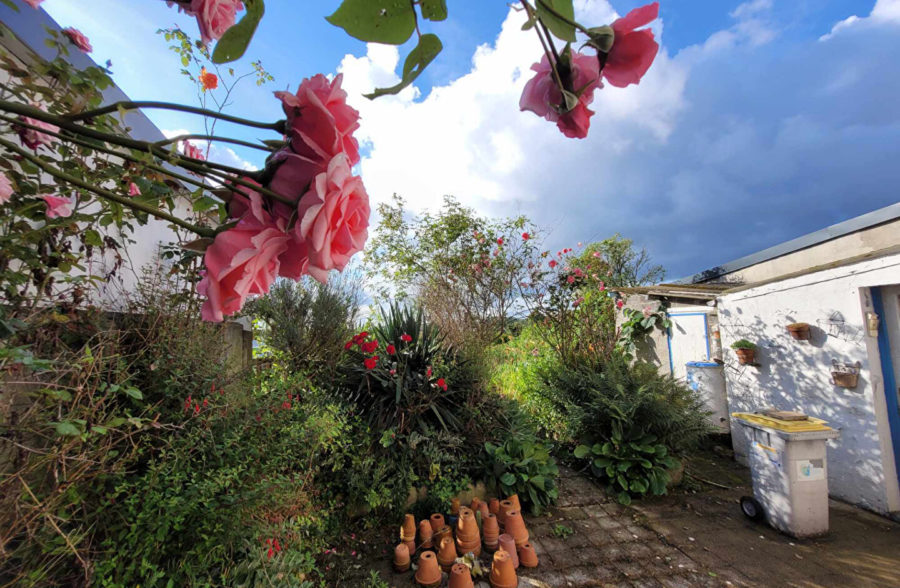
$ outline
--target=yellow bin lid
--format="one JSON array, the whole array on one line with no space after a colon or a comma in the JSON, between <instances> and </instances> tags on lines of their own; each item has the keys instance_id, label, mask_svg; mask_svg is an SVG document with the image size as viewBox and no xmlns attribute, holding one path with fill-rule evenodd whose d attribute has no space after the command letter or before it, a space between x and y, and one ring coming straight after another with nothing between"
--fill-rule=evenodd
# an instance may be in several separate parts
<instances>
[{"instance_id":1,"label":"yellow bin lid","mask_svg":"<svg viewBox=\"0 0 900 588\"><path fill-rule=\"evenodd\" d=\"M752 423L778 430L790 432L828 431L833 429L827 426L827 421L812 417L809 417L805 420L800 421L794 420L790 421L754 413L737 413L732 413L733 417Z\"/></svg>"}]
</instances>

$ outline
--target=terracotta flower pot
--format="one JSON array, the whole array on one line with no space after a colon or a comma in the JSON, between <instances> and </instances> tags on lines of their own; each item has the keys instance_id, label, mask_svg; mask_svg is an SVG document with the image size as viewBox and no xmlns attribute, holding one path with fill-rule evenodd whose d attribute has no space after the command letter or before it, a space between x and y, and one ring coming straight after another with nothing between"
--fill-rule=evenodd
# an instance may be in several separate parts
<instances>
[{"instance_id":1,"label":"terracotta flower pot","mask_svg":"<svg viewBox=\"0 0 900 588\"><path fill-rule=\"evenodd\" d=\"M400 543L395 548L393 564L394 570L400 573L406 572L410 567L411 563L408 548L405 543Z\"/></svg>"},{"instance_id":2,"label":"terracotta flower pot","mask_svg":"<svg viewBox=\"0 0 900 588\"><path fill-rule=\"evenodd\" d=\"M506 518L505 533L513 537L517 547L521 547L528 542L529 534L525 525L524 520L520 512L516 510L507 511Z\"/></svg>"},{"instance_id":3,"label":"terracotta flower pot","mask_svg":"<svg viewBox=\"0 0 900 588\"><path fill-rule=\"evenodd\" d=\"M521 506L518 495L514 494L506 498L511 502L512 502L515 507L516 510L521 511Z\"/></svg>"},{"instance_id":4,"label":"terracotta flower pot","mask_svg":"<svg viewBox=\"0 0 900 588\"><path fill-rule=\"evenodd\" d=\"M501 529L505 528L505 518L507 512L513 510L517 510L513 502L507 499L500 501L498 519Z\"/></svg>"},{"instance_id":5,"label":"terracotta flower pot","mask_svg":"<svg viewBox=\"0 0 900 588\"><path fill-rule=\"evenodd\" d=\"M749 365L755 363L755 357L756 349L736 349L735 352L739 360L739 363L743 365Z\"/></svg>"},{"instance_id":6,"label":"terracotta flower pot","mask_svg":"<svg viewBox=\"0 0 900 588\"><path fill-rule=\"evenodd\" d=\"M440 528L435 533L432 540L433 546L437 548L439 547L443 538L448 537L452 540L453 537L451 529L448 525L445 525Z\"/></svg>"},{"instance_id":7,"label":"terracotta flower pot","mask_svg":"<svg viewBox=\"0 0 900 588\"><path fill-rule=\"evenodd\" d=\"M487 518L489 514L492 514L489 509L488 503L482 502L479 505L479 510L481 514L482 518L482 524L486 518Z\"/></svg>"},{"instance_id":8,"label":"terracotta flower pot","mask_svg":"<svg viewBox=\"0 0 900 588\"><path fill-rule=\"evenodd\" d=\"M416 551L416 545L414 540L411 540L403 542L406 547L411 555L415 553Z\"/></svg>"},{"instance_id":9,"label":"terracotta flower pot","mask_svg":"<svg viewBox=\"0 0 900 588\"><path fill-rule=\"evenodd\" d=\"M507 534L501 534L499 537L499 547L498 551L506 551L509 555L513 563L513 566L516 570L519 566L519 562L514 538Z\"/></svg>"},{"instance_id":10,"label":"terracotta flower pot","mask_svg":"<svg viewBox=\"0 0 900 588\"><path fill-rule=\"evenodd\" d=\"M474 588L473 582L469 568L464 564L459 563L453 565L451 568L448 588Z\"/></svg>"},{"instance_id":11,"label":"terracotta flower pot","mask_svg":"<svg viewBox=\"0 0 900 588\"><path fill-rule=\"evenodd\" d=\"M473 497L469 507L472 511L478 511L480 507L481 501L478 497Z\"/></svg>"},{"instance_id":12,"label":"terracotta flower pot","mask_svg":"<svg viewBox=\"0 0 900 588\"><path fill-rule=\"evenodd\" d=\"M415 539L416 529L416 524L414 516L411 514L405 514L404 521L401 527L400 534L401 541L405 542Z\"/></svg>"},{"instance_id":13,"label":"terracotta flower pot","mask_svg":"<svg viewBox=\"0 0 900 588\"><path fill-rule=\"evenodd\" d=\"M458 514L460 510L460 502L458 498L453 498L451 501L451 512L450 510L451 515L458 515Z\"/></svg>"},{"instance_id":14,"label":"terracotta flower pot","mask_svg":"<svg viewBox=\"0 0 900 588\"><path fill-rule=\"evenodd\" d=\"M459 553L464 554L471 552L477 557L481 552L481 536L474 515L470 509L464 508L460 510L460 516L457 525L456 540Z\"/></svg>"},{"instance_id":15,"label":"terracotta flower pot","mask_svg":"<svg viewBox=\"0 0 900 588\"><path fill-rule=\"evenodd\" d=\"M435 533L442 527L446 524L443 515L438 513L435 513L430 516L429 521L431 525L432 529Z\"/></svg>"},{"instance_id":16,"label":"terracotta flower pot","mask_svg":"<svg viewBox=\"0 0 900 588\"><path fill-rule=\"evenodd\" d=\"M499 526L496 515L490 514L483 520L483 529L482 529L485 548L491 552L496 551L499 546Z\"/></svg>"},{"instance_id":17,"label":"terracotta flower pot","mask_svg":"<svg viewBox=\"0 0 900 588\"><path fill-rule=\"evenodd\" d=\"M806 323L793 323L795 324L790 324L786 327L791 336L796 340L810 340L810 325Z\"/></svg>"},{"instance_id":18,"label":"terracotta flower pot","mask_svg":"<svg viewBox=\"0 0 900 588\"><path fill-rule=\"evenodd\" d=\"M436 555L431 550L423 552L418 561L418 569L415 575L415 579L418 584L425 588L435 588L439 586L442 578L440 569Z\"/></svg>"},{"instance_id":19,"label":"terracotta flower pot","mask_svg":"<svg viewBox=\"0 0 900 588\"><path fill-rule=\"evenodd\" d=\"M499 500L496 498L489 498L489 512L495 515L495 516L499 516Z\"/></svg>"},{"instance_id":20,"label":"terracotta flower pot","mask_svg":"<svg viewBox=\"0 0 900 588\"><path fill-rule=\"evenodd\" d=\"M490 584L492 588L517 588L518 584L518 580L510 554L502 550L498 550L493 557L490 576Z\"/></svg>"},{"instance_id":21,"label":"terracotta flower pot","mask_svg":"<svg viewBox=\"0 0 900 588\"><path fill-rule=\"evenodd\" d=\"M430 549L434 546L432 541L434 533L429 520L422 520L419 525L419 536L420 546L424 549Z\"/></svg>"},{"instance_id":22,"label":"terracotta flower pot","mask_svg":"<svg viewBox=\"0 0 900 588\"><path fill-rule=\"evenodd\" d=\"M521 565L527 568L534 568L538 566L538 558L535 550L532 544L526 543L518 549L518 557Z\"/></svg>"},{"instance_id":23,"label":"terracotta flower pot","mask_svg":"<svg viewBox=\"0 0 900 588\"><path fill-rule=\"evenodd\" d=\"M451 537L443 537L440 544L440 549L438 553L438 562L440 566L444 571L448 572L455 561L457 557L457 554L454 541Z\"/></svg>"}]
</instances>

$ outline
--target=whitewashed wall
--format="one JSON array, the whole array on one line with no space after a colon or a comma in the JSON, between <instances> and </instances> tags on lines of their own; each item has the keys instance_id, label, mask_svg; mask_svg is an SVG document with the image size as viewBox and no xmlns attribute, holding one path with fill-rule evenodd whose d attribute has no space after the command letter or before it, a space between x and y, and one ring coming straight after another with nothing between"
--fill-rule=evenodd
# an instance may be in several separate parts
<instances>
[{"instance_id":1,"label":"whitewashed wall","mask_svg":"<svg viewBox=\"0 0 900 588\"><path fill-rule=\"evenodd\" d=\"M719 299L720 329L725 356L729 407L731 411L751 411L769 406L800 411L827 420L831 426L841 431L841 438L828 443L829 487L830 495L881 513L900 510L900 495L885 404L884 389L876 339L867 335L864 326L864 314L871 304L868 287L900 283L900 254L880 258L777 282L726 295ZM832 359L848 363L861 362L859 385L853 390L832 385L830 371ZM742 337L758 344L757 360L761 367L740 366L729 344ZM795 341L786 330L786 324L806 321L811 327L811 341ZM733 422L733 439L737 458L746 463L747 441L742 428Z\"/></svg>"}]
</instances>

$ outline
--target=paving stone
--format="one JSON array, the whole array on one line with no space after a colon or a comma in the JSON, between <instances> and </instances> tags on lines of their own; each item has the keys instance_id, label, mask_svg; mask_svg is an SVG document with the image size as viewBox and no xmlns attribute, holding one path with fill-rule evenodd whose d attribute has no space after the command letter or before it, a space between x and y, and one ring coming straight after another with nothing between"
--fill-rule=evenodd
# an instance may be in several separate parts
<instances>
[{"instance_id":1,"label":"paving stone","mask_svg":"<svg viewBox=\"0 0 900 588\"><path fill-rule=\"evenodd\" d=\"M567 584L570 588L595 587L613 585L624 580L617 570L605 567L589 566L591 567L578 567L572 568L565 573Z\"/></svg>"},{"instance_id":2,"label":"paving stone","mask_svg":"<svg viewBox=\"0 0 900 588\"><path fill-rule=\"evenodd\" d=\"M626 577L629 579L635 579L644 577L652 574L654 568L650 568L643 562L631 560L623 560L615 563L615 567Z\"/></svg>"},{"instance_id":3,"label":"paving stone","mask_svg":"<svg viewBox=\"0 0 900 588\"><path fill-rule=\"evenodd\" d=\"M555 509L554 515L555 514L569 521L580 520L588 518L588 514L580 507L568 507L566 508L561 508Z\"/></svg>"},{"instance_id":4,"label":"paving stone","mask_svg":"<svg viewBox=\"0 0 900 588\"><path fill-rule=\"evenodd\" d=\"M567 580L565 574L542 563L537 568L531 569L527 569L520 567L517 571L519 578L519 588L533 587L538 588L565 588L567 585Z\"/></svg>"},{"instance_id":5,"label":"paving stone","mask_svg":"<svg viewBox=\"0 0 900 588\"><path fill-rule=\"evenodd\" d=\"M662 577L657 579L665 588L691 588L696 585L687 577L674 575L672 576Z\"/></svg>"},{"instance_id":6,"label":"paving stone","mask_svg":"<svg viewBox=\"0 0 900 588\"><path fill-rule=\"evenodd\" d=\"M654 578L640 578L629 581L632 588L662 588L663 585L657 580Z\"/></svg>"}]
</instances>

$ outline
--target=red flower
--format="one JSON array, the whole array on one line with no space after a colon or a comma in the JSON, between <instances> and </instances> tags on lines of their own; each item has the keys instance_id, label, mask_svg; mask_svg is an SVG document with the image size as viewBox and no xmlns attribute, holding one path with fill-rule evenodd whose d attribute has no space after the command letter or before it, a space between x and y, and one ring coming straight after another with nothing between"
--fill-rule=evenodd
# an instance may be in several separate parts
<instances>
[{"instance_id":1,"label":"red flower","mask_svg":"<svg viewBox=\"0 0 900 588\"><path fill-rule=\"evenodd\" d=\"M504 239L501 237L497 239L497 243L500 247L501 246L504 244Z\"/></svg>"},{"instance_id":2,"label":"red flower","mask_svg":"<svg viewBox=\"0 0 900 588\"><path fill-rule=\"evenodd\" d=\"M609 52L601 74L613 86L624 87L630 84L638 84L653 62L659 48L652 31L648 28L638 30L634 29L647 25L658 17L659 7L658 1L631 11L625 16L615 21L611 25L615 33L614 42Z\"/></svg>"},{"instance_id":3,"label":"red flower","mask_svg":"<svg viewBox=\"0 0 900 588\"><path fill-rule=\"evenodd\" d=\"M378 356L374 356L364 360L364 364L366 368L366 369L371 370L375 368L377 364L377 362L379 358Z\"/></svg>"},{"instance_id":4,"label":"red flower","mask_svg":"<svg viewBox=\"0 0 900 588\"><path fill-rule=\"evenodd\" d=\"M202 405L205 409L208 405L208 399L204 398Z\"/></svg>"},{"instance_id":5,"label":"red flower","mask_svg":"<svg viewBox=\"0 0 900 588\"><path fill-rule=\"evenodd\" d=\"M411 336L407 334L403 334L400 338L402 342L407 342L407 343L412 341L412 337Z\"/></svg>"},{"instance_id":6,"label":"red flower","mask_svg":"<svg viewBox=\"0 0 900 588\"><path fill-rule=\"evenodd\" d=\"M218 85L218 77L213 73L208 72L205 67L202 67L199 77L199 80L204 91L217 89Z\"/></svg>"},{"instance_id":7,"label":"red flower","mask_svg":"<svg viewBox=\"0 0 900 588\"><path fill-rule=\"evenodd\" d=\"M549 267L552 269L556 267L557 263L555 260L551 260L549 263Z\"/></svg>"},{"instance_id":8,"label":"red flower","mask_svg":"<svg viewBox=\"0 0 900 588\"><path fill-rule=\"evenodd\" d=\"M194 409L194 415L199 414L200 410L200 406L199 404L195 404Z\"/></svg>"},{"instance_id":9,"label":"red flower","mask_svg":"<svg viewBox=\"0 0 900 588\"><path fill-rule=\"evenodd\" d=\"M283 409L287 410L291 408L291 403L288 401L286 401L282 403L282 409Z\"/></svg>"},{"instance_id":10,"label":"red flower","mask_svg":"<svg viewBox=\"0 0 900 588\"><path fill-rule=\"evenodd\" d=\"M439 378L436 383L438 387L445 391L446 391L448 387L444 378Z\"/></svg>"},{"instance_id":11,"label":"red flower","mask_svg":"<svg viewBox=\"0 0 900 588\"><path fill-rule=\"evenodd\" d=\"M620 299L616 301L616 306L619 310L620 309L624 306L624 301L621 299Z\"/></svg>"},{"instance_id":12,"label":"red flower","mask_svg":"<svg viewBox=\"0 0 900 588\"><path fill-rule=\"evenodd\" d=\"M530 239L530 234L527 232L523 232L522 235L523 240L527 240L526 241Z\"/></svg>"},{"instance_id":13,"label":"red flower","mask_svg":"<svg viewBox=\"0 0 900 588\"><path fill-rule=\"evenodd\" d=\"M377 349L378 345L378 340L368 342L364 343L360 346L363 352L368 353L372 353Z\"/></svg>"},{"instance_id":14,"label":"red flower","mask_svg":"<svg viewBox=\"0 0 900 588\"><path fill-rule=\"evenodd\" d=\"M281 550L281 545L280 547L277 537L274 541L274 548L276 552L280 552Z\"/></svg>"},{"instance_id":15,"label":"red flower","mask_svg":"<svg viewBox=\"0 0 900 588\"><path fill-rule=\"evenodd\" d=\"M428 366L426 372L427 377L431 377L433 372L432 371L432 367L430 366Z\"/></svg>"},{"instance_id":16,"label":"red flower","mask_svg":"<svg viewBox=\"0 0 900 588\"><path fill-rule=\"evenodd\" d=\"M349 341L345 343L344 348L346 350L352 349L351 348L353 344L353 341Z\"/></svg>"},{"instance_id":17,"label":"red flower","mask_svg":"<svg viewBox=\"0 0 900 588\"><path fill-rule=\"evenodd\" d=\"M272 547L269 547L267 553L267 558L270 559L274 556L274 551Z\"/></svg>"},{"instance_id":18,"label":"red flower","mask_svg":"<svg viewBox=\"0 0 900 588\"><path fill-rule=\"evenodd\" d=\"M393 376L396 375L396 369L391 369L389 373Z\"/></svg>"},{"instance_id":19,"label":"red flower","mask_svg":"<svg viewBox=\"0 0 900 588\"><path fill-rule=\"evenodd\" d=\"M389 344L388 346L387 344L386 350L388 354L392 355L396 354L396 350L393 344Z\"/></svg>"}]
</instances>

